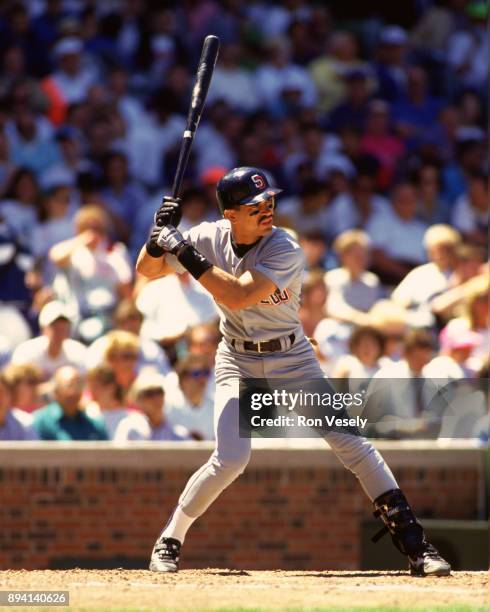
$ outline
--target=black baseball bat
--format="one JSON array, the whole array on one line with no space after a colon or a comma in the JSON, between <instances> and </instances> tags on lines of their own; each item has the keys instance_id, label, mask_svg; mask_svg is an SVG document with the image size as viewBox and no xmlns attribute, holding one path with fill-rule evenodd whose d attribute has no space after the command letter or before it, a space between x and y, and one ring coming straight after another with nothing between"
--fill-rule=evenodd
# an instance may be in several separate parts
<instances>
[{"instance_id":1,"label":"black baseball bat","mask_svg":"<svg viewBox=\"0 0 490 612\"><path fill-rule=\"evenodd\" d=\"M183 136L172 191L172 195L175 199L179 196L183 179L187 166L193 141L203 110L205 101L217 59L220 45L218 36L208 35L204 41L197 71L196 79L192 93L191 103L188 113L186 127Z\"/></svg>"}]
</instances>

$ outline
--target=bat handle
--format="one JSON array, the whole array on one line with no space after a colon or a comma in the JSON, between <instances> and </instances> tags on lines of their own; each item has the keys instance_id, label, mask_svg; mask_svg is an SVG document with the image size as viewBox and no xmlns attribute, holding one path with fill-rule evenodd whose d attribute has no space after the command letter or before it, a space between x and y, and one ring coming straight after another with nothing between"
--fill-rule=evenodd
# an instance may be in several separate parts
<instances>
[{"instance_id":1,"label":"bat handle","mask_svg":"<svg viewBox=\"0 0 490 612\"><path fill-rule=\"evenodd\" d=\"M180 194L184 174L188 161L195 133L188 129L186 129L183 136L183 143L181 147L177 167L178 170L175 175L172 190L172 197L176 199Z\"/></svg>"}]
</instances>

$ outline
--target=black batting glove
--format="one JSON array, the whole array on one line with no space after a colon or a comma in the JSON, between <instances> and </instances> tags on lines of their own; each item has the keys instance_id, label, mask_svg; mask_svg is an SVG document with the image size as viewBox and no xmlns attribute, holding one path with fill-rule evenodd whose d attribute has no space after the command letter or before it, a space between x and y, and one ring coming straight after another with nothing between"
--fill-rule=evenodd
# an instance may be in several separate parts
<instances>
[{"instance_id":1,"label":"black batting glove","mask_svg":"<svg viewBox=\"0 0 490 612\"><path fill-rule=\"evenodd\" d=\"M182 219L181 198L173 198L168 196L164 196L161 204L154 216L155 225L162 227L169 225L177 227Z\"/></svg>"},{"instance_id":2,"label":"black batting glove","mask_svg":"<svg viewBox=\"0 0 490 612\"><path fill-rule=\"evenodd\" d=\"M147 254L154 258L158 258L162 256L165 252L163 248L157 244L157 240L161 232L162 228L156 225L154 225L151 230L150 235L145 245Z\"/></svg>"}]
</instances>

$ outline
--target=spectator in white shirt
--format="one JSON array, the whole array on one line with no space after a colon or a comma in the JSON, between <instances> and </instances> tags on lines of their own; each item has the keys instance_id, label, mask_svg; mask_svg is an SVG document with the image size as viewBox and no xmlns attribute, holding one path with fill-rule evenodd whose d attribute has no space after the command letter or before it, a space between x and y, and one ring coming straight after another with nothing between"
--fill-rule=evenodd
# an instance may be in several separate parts
<instances>
[{"instance_id":1,"label":"spectator in white shirt","mask_svg":"<svg viewBox=\"0 0 490 612\"><path fill-rule=\"evenodd\" d=\"M53 245L66 239L73 237L75 230L73 215L73 208L71 205L72 189L67 181L55 185L45 190L41 208L42 221L36 229L33 242L33 248L36 255L45 257Z\"/></svg>"},{"instance_id":2,"label":"spectator in white shirt","mask_svg":"<svg viewBox=\"0 0 490 612\"><path fill-rule=\"evenodd\" d=\"M123 66L118 65L109 70L107 83L108 93L112 101L117 107L120 113L124 119L128 130L137 129L139 124L148 123L149 117L143 106L137 98L128 93L129 75Z\"/></svg>"},{"instance_id":3,"label":"spectator in white shirt","mask_svg":"<svg viewBox=\"0 0 490 612\"><path fill-rule=\"evenodd\" d=\"M55 245L49 250L49 258L62 272L54 282L55 293L66 301L71 301L78 311L81 322L78 327L78 334L86 341L90 341L101 335L109 327L112 312L120 298L128 297L132 289L132 267L126 247L121 243L112 243L109 238L110 224L108 214L98 205L85 205L75 215L76 236ZM62 295L65 290L68 295Z\"/></svg>"},{"instance_id":4,"label":"spectator in white shirt","mask_svg":"<svg viewBox=\"0 0 490 612\"><path fill-rule=\"evenodd\" d=\"M327 374L331 375L339 358L348 353L348 344L352 331L352 324L331 317L327 307L328 299L328 288L325 283L323 270L313 269L308 274L303 284L302 295L302 304L300 308L300 318L306 335L313 338L317 353L319 354L322 368Z\"/></svg>"},{"instance_id":5,"label":"spectator in white shirt","mask_svg":"<svg viewBox=\"0 0 490 612\"><path fill-rule=\"evenodd\" d=\"M139 413L126 407L123 401L122 388L118 385L114 369L108 364L102 364L88 371L87 376L87 387L92 400L86 405L85 410L88 416L104 421L108 435L110 440L121 441L126 440L126 432L128 427L145 428L147 424L145 417Z\"/></svg>"},{"instance_id":6,"label":"spectator in white shirt","mask_svg":"<svg viewBox=\"0 0 490 612\"><path fill-rule=\"evenodd\" d=\"M11 403L12 399L11 388L4 374L0 373L0 441L38 440L38 436L32 425L33 419L31 415L17 408L13 408Z\"/></svg>"},{"instance_id":7,"label":"spectator in white shirt","mask_svg":"<svg viewBox=\"0 0 490 612\"><path fill-rule=\"evenodd\" d=\"M58 70L49 78L56 88L66 104L80 102L85 99L90 88L97 80L96 72L84 62L83 53L83 44L81 40L75 37L67 37L60 40L54 48L54 52L59 64Z\"/></svg>"},{"instance_id":8,"label":"spectator in white shirt","mask_svg":"<svg viewBox=\"0 0 490 612\"><path fill-rule=\"evenodd\" d=\"M450 226L439 224L429 227L424 236L424 245L428 254L429 262L418 266L409 272L392 293L391 299L403 306L419 312L424 319L422 323L428 325L433 324L433 318L430 312L429 302L435 296L447 290L450 285L450 281L456 265L456 250L461 242L461 235Z\"/></svg>"},{"instance_id":9,"label":"spectator in white shirt","mask_svg":"<svg viewBox=\"0 0 490 612\"><path fill-rule=\"evenodd\" d=\"M277 212L279 225L285 225L292 228L296 231L301 234L316 230L321 231L325 236L329 233L330 226L328 222L329 218L329 201L330 197L326 183L315 179L311 179L304 182L301 189L299 196L292 196L281 200Z\"/></svg>"},{"instance_id":10,"label":"spectator in white shirt","mask_svg":"<svg viewBox=\"0 0 490 612\"><path fill-rule=\"evenodd\" d=\"M259 106L259 100L253 75L246 70L240 67L239 62L241 50L240 45L235 42L230 42L223 45L220 50L219 64L215 68L208 95L208 100L212 102L220 99L226 101L232 108L249 113L254 111Z\"/></svg>"},{"instance_id":11,"label":"spectator in white shirt","mask_svg":"<svg viewBox=\"0 0 490 612\"><path fill-rule=\"evenodd\" d=\"M283 164L283 171L286 176L293 191L300 192L306 180L316 177L320 182L330 178L330 174L335 173L343 175L339 182L338 177L331 181L330 187L338 187L339 183L345 186L346 180L352 178L355 174L354 166L347 156L340 152L340 142L337 136L326 134L318 123L309 123L301 128L301 142L296 146L285 156ZM329 227L325 229L329 236L333 236L350 227L341 219L331 212L328 218Z\"/></svg>"},{"instance_id":12,"label":"spectator in white shirt","mask_svg":"<svg viewBox=\"0 0 490 612\"><path fill-rule=\"evenodd\" d=\"M41 259L43 278L46 284L51 284L57 268L47 259L48 252L55 244L73 237L75 232L74 217L73 211L70 206L71 188L67 185L57 185L47 191L42 201L42 221L34 228L33 233L32 246L35 255Z\"/></svg>"},{"instance_id":13,"label":"spectator in white shirt","mask_svg":"<svg viewBox=\"0 0 490 612\"><path fill-rule=\"evenodd\" d=\"M489 51L487 27L488 6L486 1L466 2L466 12L469 18L466 28L459 28L450 37L447 46L447 59L450 67L456 72L459 82L464 86L483 90L488 76L488 63Z\"/></svg>"},{"instance_id":14,"label":"spectator in white shirt","mask_svg":"<svg viewBox=\"0 0 490 612\"><path fill-rule=\"evenodd\" d=\"M306 69L290 62L290 49L288 43L285 39L275 39L270 41L267 46L268 56L268 61L260 66L256 73L255 78L257 90L261 94L264 104L272 111L276 110L276 105L279 99L284 86L290 79L294 79L296 84L300 91L301 105L305 107L311 107L315 104L317 96L316 88L312 78Z\"/></svg>"},{"instance_id":15,"label":"spectator in white shirt","mask_svg":"<svg viewBox=\"0 0 490 612\"><path fill-rule=\"evenodd\" d=\"M395 363L388 363L382 366L375 378L394 378L421 377L423 369L433 358L436 345L435 341L431 333L425 330L418 330L412 329L407 332L402 342L403 350L403 357ZM407 416L414 416L418 413L415 406L405 406Z\"/></svg>"},{"instance_id":16,"label":"spectator in white shirt","mask_svg":"<svg viewBox=\"0 0 490 612\"><path fill-rule=\"evenodd\" d=\"M440 414L431 403L437 391L437 387L424 377L424 369L433 357L435 344L433 336L425 330L410 330L403 341L403 360L385 365L377 372L368 389L369 402L366 414L372 427L370 434L376 437L401 438L432 438L437 437L440 427ZM389 383L385 383L382 379L389 379Z\"/></svg>"},{"instance_id":17,"label":"spectator in white shirt","mask_svg":"<svg viewBox=\"0 0 490 612\"><path fill-rule=\"evenodd\" d=\"M5 129L8 134L10 146L10 157L16 166L29 168L40 178L43 172L59 161L60 157L58 148L52 137L53 127L46 118L36 116L26 103L16 110L13 120L6 123Z\"/></svg>"},{"instance_id":18,"label":"spectator in white shirt","mask_svg":"<svg viewBox=\"0 0 490 612\"><path fill-rule=\"evenodd\" d=\"M113 331L117 330L121 330L129 332L139 337L140 341L139 348L139 353L137 365L138 371L146 367L151 367L161 374L166 375L170 370L170 365L166 356L162 348L153 340L146 338L141 338L140 334L143 321L143 316L132 299L124 299L119 303L114 312L113 317ZM93 342L88 349L87 354L87 369L95 367L103 362L108 342L108 335L106 334Z\"/></svg>"},{"instance_id":19,"label":"spectator in white shirt","mask_svg":"<svg viewBox=\"0 0 490 612\"><path fill-rule=\"evenodd\" d=\"M11 356L13 351L17 346L31 338L32 334L31 330L25 318L18 307L0 300L0 319L1 323L0 336L0 363L10 361ZM1 237L1 220L0 222L0 265L4 264L2 256L2 251L5 247L5 243L2 244ZM24 271L20 268L16 268L13 273L21 275ZM9 258L11 254L7 252Z\"/></svg>"},{"instance_id":20,"label":"spectator in white shirt","mask_svg":"<svg viewBox=\"0 0 490 612\"><path fill-rule=\"evenodd\" d=\"M391 206L387 199L374 191L375 185L375 179L373 175L373 170L370 166L364 169L362 167L354 180L351 192L347 191L339 193L332 201L330 205L330 211L331 219L335 219L335 227L341 231L353 228L366 227L370 220L377 217L379 218L391 214Z\"/></svg>"},{"instance_id":21,"label":"spectator in white shirt","mask_svg":"<svg viewBox=\"0 0 490 612\"><path fill-rule=\"evenodd\" d=\"M59 368L66 365L71 365L80 370L85 371L86 347L79 342L70 338L71 323L73 316L69 308L61 302L54 300L46 304L42 309L39 315L39 325L41 329L41 335L35 338L26 341L18 346L15 350L12 357L12 363L17 365L26 364L31 364L38 367L42 373L43 380L49 380Z\"/></svg>"},{"instance_id":22,"label":"spectator in white shirt","mask_svg":"<svg viewBox=\"0 0 490 612\"><path fill-rule=\"evenodd\" d=\"M362 380L369 379L377 373L381 366L380 360L384 352L384 346L385 340L382 333L373 327L365 326L356 328L349 339L349 350L350 354L344 356L339 359L332 374L333 378L361 379L357 383L362 383Z\"/></svg>"},{"instance_id":23,"label":"spectator in white shirt","mask_svg":"<svg viewBox=\"0 0 490 612\"><path fill-rule=\"evenodd\" d=\"M158 341L170 342L182 336L188 328L200 323L213 321L217 319L217 309L214 301L210 294L197 283L188 273L177 275L171 275L151 281L144 286L137 298L137 307L145 318L142 328L142 336ZM161 300L162 295L172 295L172 300Z\"/></svg>"},{"instance_id":24,"label":"spectator in white shirt","mask_svg":"<svg viewBox=\"0 0 490 612\"><path fill-rule=\"evenodd\" d=\"M118 434L120 440L140 440L181 441L191 439L189 432L183 427L171 424L165 413L165 382L162 376L153 372L142 372L135 381L131 389L130 397L135 406L141 411L146 418L144 423L137 423L133 420L127 420L121 423Z\"/></svg>"},{"instance_id":25,"label":"spectator in white shirt","mask_svg":"<svg viewBox=\"0 0 490 612\"><path fill-rule=\"evenodd\" d=\"M168 393L167 402L169 423L175 426L184 426L196 440L214 440L214 393L209 393L209 381L212 371L205 357L190 353L177 363L176 367L179 383L178 388Z\"/></svg>"},{"instance_id":26,"label":"spectator in white shirt","mask_svg":"<svg viewBox=\"0 0 490 612\"><path fill-rule=\"evenodd\" d=\"M169 88L159 88L154 94L149 103L150 111L148 121L133 126L133 128L128 134L126 150L132 175L138 178L146 187L151 188L155 187L162 182L162 170L165 166L166 156L170 150L180 142L185 125L185 118L178 113L178 104Z\"/></svg>"},{"instance_id":27,"label":"spectator in white shirt","mask_svg":"<svg viewBox=\"0 0 490 612\"><path fill-rule=\"evenodd\" d=\"M341 263L341 267L328 271L325 275L325 280L329 293L327 307L330 316L339 320L358 325L365 325L368 321L367 313L381 296L381 287L378 277L367 270L370 254L370 241L368 235L360 230L348 230L337 237L333 244L333 248Z\"/></svg>"},{"instance_id":28,"label":"spectator in white shirt","mask_svg":"<svg viewBox=\"0 0 490 612\"><path fill-rule=\"evenodd\" d=\"M373 269L379 276L384 285L398 284L412 268L426 261L426 255L423 244L423 240L427 225L416 218L417 202L417 194L414 186L409 183L400 183L394 189L392 195L393 208L391 214L375 214L367 224L366 230L372 241L373 247Z\"/></svg>"}]
</instances>

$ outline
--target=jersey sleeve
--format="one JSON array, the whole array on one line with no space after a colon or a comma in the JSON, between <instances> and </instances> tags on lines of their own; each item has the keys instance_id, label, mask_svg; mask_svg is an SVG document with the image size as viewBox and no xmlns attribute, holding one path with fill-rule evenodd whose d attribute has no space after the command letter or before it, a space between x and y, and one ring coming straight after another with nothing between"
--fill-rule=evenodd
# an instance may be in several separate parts
<instances>
[{"instance_id":1,"label":"jersey sleeve","mask_svg":"<svg viewBox=\"0 0 490 612\"><path fill-rule=\"evenodd\" d=\"M212 249L214 232L212 228L213 224L208 222L203 222L184 232L183 235L184 239L194 246L198 251L214 264L213 247ZM167 254L166 257L166 261L171 268L178 274L183 274L186 270L178 260L175 255Z\"/></svg>"},{"instance_id":2,"label":"jersey sleeve","mask_svg":"<svg viewBox=\"0 0 490 612\"><path fill-rule=\"evenodd\" d=\"M261 253L254 268L269 278L281 292L289 287L298 276L302 274L305 263L304 255L300 246L284 232L284 236L277 240L271 240Z\"/></svg>"}]
</instances>

